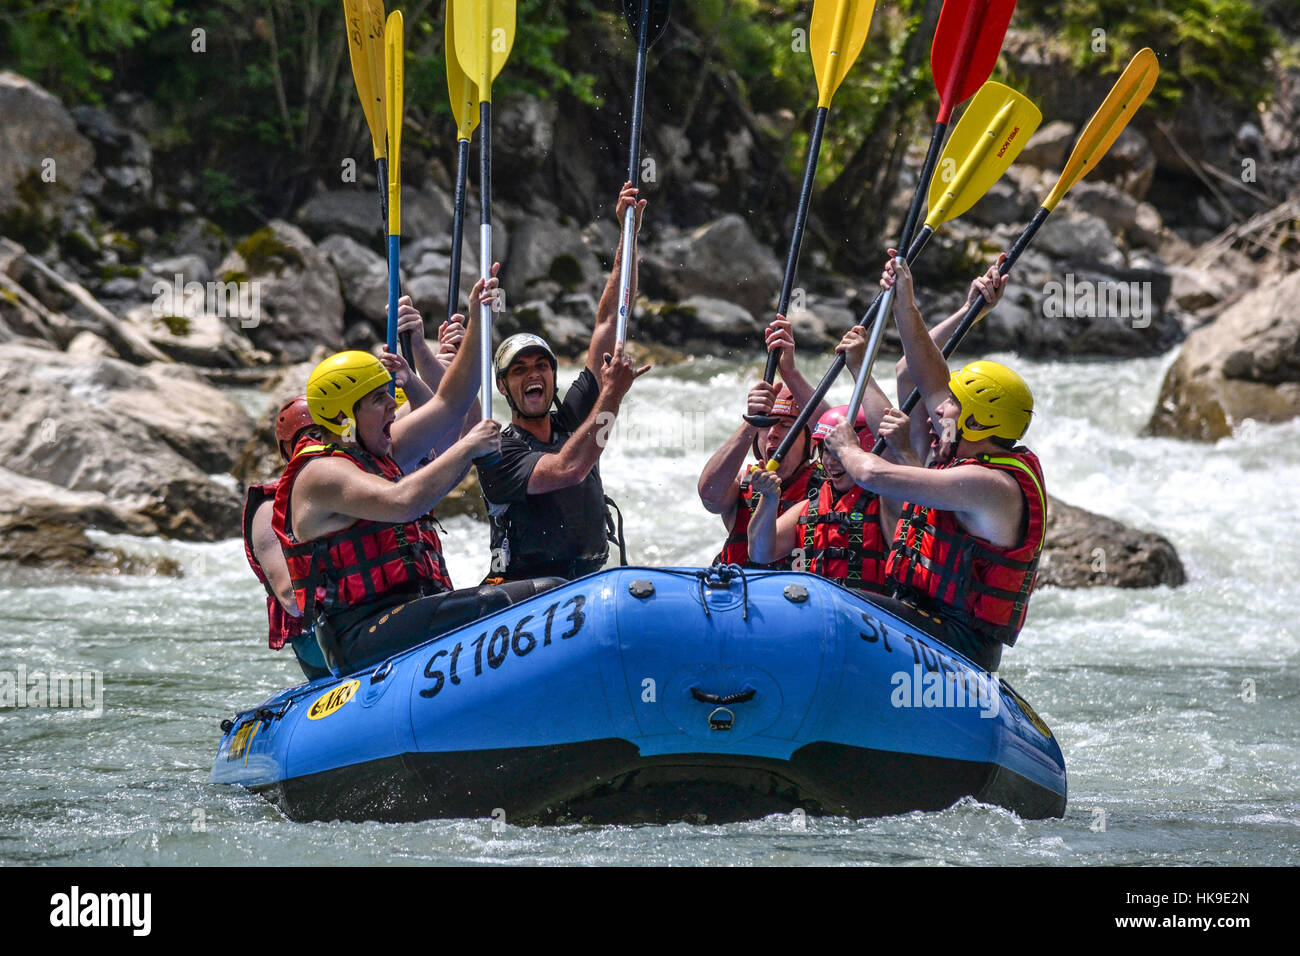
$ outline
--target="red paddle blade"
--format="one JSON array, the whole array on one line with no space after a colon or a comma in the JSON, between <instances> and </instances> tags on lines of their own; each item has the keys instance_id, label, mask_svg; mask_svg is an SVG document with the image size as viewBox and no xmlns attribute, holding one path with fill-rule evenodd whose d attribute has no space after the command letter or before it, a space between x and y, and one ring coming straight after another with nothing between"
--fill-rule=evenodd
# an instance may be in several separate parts
<instances>
[{"instance_id":1,"label":"red paddle blade","mask_svg":"<svg viewBox=\"0 0 1300 956\"><path fill-rule=\"evenodd\" d=\"M947 123L955 107L973 95L989 78L998 58L1015 5L1015 0L945 0L940 14L932 47L931 66L936 88L940 95L939 123Z\"/></svg>"}]
</instances>

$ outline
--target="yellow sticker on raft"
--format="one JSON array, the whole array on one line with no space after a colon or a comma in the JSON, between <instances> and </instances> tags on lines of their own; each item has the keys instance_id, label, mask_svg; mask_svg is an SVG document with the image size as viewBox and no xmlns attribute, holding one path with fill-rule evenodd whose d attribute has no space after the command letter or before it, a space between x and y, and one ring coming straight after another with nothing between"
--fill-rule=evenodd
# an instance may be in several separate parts
<instances>
[{"instance_id":1,"label":"yellow sticker on raft","mask_svg":"<svg viewBox=\"0 0 1300 956\"><path fill-rule=\"evenodd\" d=\"M325 718L341 708L352 698L360 686L360 681L354 679L332 689L317 699L311 706L308 713L308 719L315 720Z\"/></svg>"}]
</instances>

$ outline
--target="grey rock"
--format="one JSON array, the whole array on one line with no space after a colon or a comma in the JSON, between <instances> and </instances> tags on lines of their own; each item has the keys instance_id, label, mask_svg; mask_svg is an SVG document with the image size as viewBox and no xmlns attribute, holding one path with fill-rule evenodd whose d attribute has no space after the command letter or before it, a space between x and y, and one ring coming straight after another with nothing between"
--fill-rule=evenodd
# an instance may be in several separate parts
<instances>
[{"instance_id":1,"label":"grey rock","mask_svg":"<svg viewBox=\"0 0 1300 956\"><path fill-rule=\"evenodd\" d=\"M548 279L559 283L567 289L577 289L595 280L598 275L598 263L584 242L580 231L543 218L527 217L516 225L511 247L511 256L504 264L503 284L509 289L527 289L531 283Z\"/></svg>"},{"instance_id":2,"label":"grey rock","mask_svg":"<svg viewBox=\"0 0 1300 956\"><path fill-rule=\"evenodd\" d=\"M318 193L310 198L299 210L296 217L298 223L308 235L318 240L332 234L342 234L368 246L377 246L387 228L381 218L377 192L357 184L347 188Z\"/></svg>"},{"instance_id":3,"label":"grey rock","mask_svg":"<svg viewBox=\"0 0 1300 956\"><path fill-rule=\"evenodd\" d=\"M209 477L208 472L227 469L252 428L245 415L217 390L164 369L135 367L110 359L87 360L7 345L0 352L0 368L12 389L16 412L0 424L0 450L10 471L72 491L102 494L122 516L121 526L134 522L134 530L193 540L216 540L237 534L241 500L232 490Z\"/></svg>"},{"instance_id":4,"label":"grey rock","mask_svg":"<svg viewBox=\"0 0 1300 956\"><path fill-rule=\"evenodd\" d=\"M15 73L4 71L0 73L0 217L19 210L48 217L71 198L94 162L94 147L77 129L75 121L56 97L34 82ZM37 209L31 209L18 192L25 183L31 187ZM53 161L54 182L47 182L42 178L47 159Z\"/></svg>"},{"instance_id":5,"label":"grey rock","mask_svg":"<svg viewBox=\"0 0 1300 956\"><path fill-rule=\"evenodd\" d=\"M1110 518L1090 512L1049 497L1045 546L1040 562L1037 586L1051 585L1066 588L1105 586L1126 588L1177 587L1187 582L1185 570L1173 545L1161 535L1134 529Z\"/></svg>"},{"instance_id":6,"label":"grey rock","mask_svg":"<svg viewBox=\"0 0 1300 956\"><path fill-rule=\"evenodd\" d=\"M685 236L662 243L653 257L663 264L658 278L661 284L678 293L675 299L697 294L736 303L749 312L764 314L769 311L780 287L783 272L772 250L759 243L746 222L739 216L732 214L698 228Z\"/></svg>"},{"instance_id":7,"label":"grey rock","mask_svg":"<svg viewBox=\"0 0 1300 956\"><path fill-rule=\"evenodd\" d=\"M388 297L388 265L384 257L347 236L333 234L320 243L319 249L326 254L335 268L342 286L345 303L373 323L384 324Z\"/></svg>"},{"instance_id":8,"label":"grey rock","mask_svg":"<svg viewBox=\"0 0 1300 956\"><path fill-rule=\"evenodd\" d=\"M1146 429L1149 434L1212 442L1232 434L1247 418L1262 422L1284 421L1300 415L1300 316L1294 305L1300 298L1300 269L1260 287L1236 300L1216 320L1190 334L1164 379L1156 408Z\"/></svg>"},{"instance_id":9,"label":"grey rock","mask_svg":"<svg viewBox=\"0 0 1300 956\"><path fill-rule=\"evenodd\" d=\"M225 281L253 282L258 293L259 307L252 326L242 329L257 347L269 351L281 361L303 361L319 345L335 351L342 342L344 305L337 273L328 257L310 241L301 230L281 220L273 220L270 224L244 240L226 257L218 271L218 277Z\"/></svg>"},{"instance_id":10,"label":"grey rock","mask_svg":"<svg viewBox=\"0 0 1300 956\"><path fill-rule=\"evenodd\" d=\"M1072 124L1061 120L1055 120L1042 125L1030 139L1015 161L1020 164L1052 169L1061 169L1078 133Z\"/></svg>"}]
</instances>

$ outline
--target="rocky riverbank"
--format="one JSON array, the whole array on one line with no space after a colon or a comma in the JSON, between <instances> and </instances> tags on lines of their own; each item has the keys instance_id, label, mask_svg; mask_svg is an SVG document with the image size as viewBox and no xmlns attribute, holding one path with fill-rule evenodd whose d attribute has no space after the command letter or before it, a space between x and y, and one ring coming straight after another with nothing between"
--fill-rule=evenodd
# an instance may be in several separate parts
<instances>
[{"instance_id":1,"label":"rocky riverbank","mask_svg":"<svg viewBox=\"0 0 1300 956\"><path fill-rule=\"evenodd\" d=\"M29 79L0 72L0 233L0 347L11 414L0 425L0 472L13 491L0 508L5 544L0 560L41 561L40 534L51 535L50 563L103 567L105 556L77 536L83 527L198 541L237 535L242 486L276 468L269 421L253 422L223 386L263 385L269 406L297 391L314 359L343 347L374 349L382 338L387 284L373 180L321 187L291 215L236 236L201 216L189 198L156 187L146 111L139 102L68 108ZM1191 160L1171 147L1187 130L1161 133L1127 130L1102 167L1070 193L1020 262L1004 303L974 331L963 351L1011 350L1030 356L1148 356L1183 343L1149 427L1153 434L1214 440L1245 420L1276 421L1300 414L1300 325L1291 306L1297 292L1294 197L1232 223L1221 210L1196 227L1168 203L1162 177L1187 176ZM641 285L632 339L651 344L660 361L757 353L782 278L778 230L754 223L707 191L687 216L645 184L651 204L641 243ZM539 197L501 202L495 211L494 251L502 260L507 302L496 329L540 332L567 358L583 353L618 238L611 193L589 204L604 213L581 222ZM1083 118L1058 88L1059 119L1040 128L1015 167L967 216L947 227L917 267L922 308L933 319L957 306L968 280L1010 244L1051 186ZM1049 534L1049 584L1180 584L1183 572L1168 544L1060 504ZM404 193L403 286L427 317L430 335L447 310L451 204L445 176L424 156ZM876 276L842 274L811 228L791 312L801 349L828 351L874 296ZM561 117L524 99L503 104L504 141L546 158L563 138ZM1283 160L1294 133L1285 119L1299 97L1291 95L1264 112L1260 128L1233 133L1234 149L1254 144L1279 180L1299 175ZM1051 62L1051 47L1027 37L1007 49L1017 68ZM462 251L461 298L477 273L477 251L469 240ZM477 494L464 489L444 510L476 514ZM1126 557L1096 571L1095 549Z\"/></svg>"}]
</instances>

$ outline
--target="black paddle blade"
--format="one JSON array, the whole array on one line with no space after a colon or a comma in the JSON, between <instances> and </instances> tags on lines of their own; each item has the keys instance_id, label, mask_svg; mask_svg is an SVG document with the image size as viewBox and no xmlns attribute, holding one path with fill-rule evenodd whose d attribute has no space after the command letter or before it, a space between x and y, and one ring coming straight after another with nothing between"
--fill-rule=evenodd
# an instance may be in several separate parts
<instances>
[{"instance_id":1,"label":"black paddle blade","mask_svg":"<svg viewBox=\"0 0 1300 956\"><path fill-rule=\"evenodd\" d=\"M638 38L641 7L643 2L649 4L649 19L647 37L647 45L653 45L663 33L668 23L671 9L671 0L622 0L623 12L633 39Z\"/></svg>"}]
</instances>

